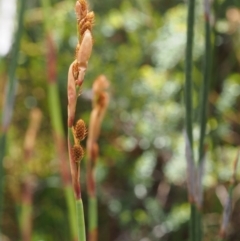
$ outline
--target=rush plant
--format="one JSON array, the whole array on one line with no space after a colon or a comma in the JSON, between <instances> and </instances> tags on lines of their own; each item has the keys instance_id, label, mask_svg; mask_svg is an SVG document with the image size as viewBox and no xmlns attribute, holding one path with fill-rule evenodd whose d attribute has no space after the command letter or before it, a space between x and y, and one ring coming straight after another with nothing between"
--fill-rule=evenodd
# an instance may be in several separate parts
<instances>
[{"instance_id":1,"label":"rush plant","mask_svg":"<svg viewBox=\"0 0 240 241\"><path fill-rule=\"evenodd\" d=\"M68 147L70 167L72 179L72 183L73 187L76 204L77 212L78 234L79 241L86 241L85 224L83 206L81 194L80 177L80 163L83 157L84 153L83 149L80 143L86 136L86 129L84 121L81 119L77 121L76 125L74 125L75 119L75 114L77 102L77 98L80 93L81 87L83 83L85 74L90 56L92 51L93 44L92 33L92 28L94 20L94 13L91 11L89 11L87 3L85 0L78 0L75 6L75 10L77 19L78 37L78 43L76 49L76 55L75 59L69 67L67 91L68 99Z\"/></svg>"}]
</instances>

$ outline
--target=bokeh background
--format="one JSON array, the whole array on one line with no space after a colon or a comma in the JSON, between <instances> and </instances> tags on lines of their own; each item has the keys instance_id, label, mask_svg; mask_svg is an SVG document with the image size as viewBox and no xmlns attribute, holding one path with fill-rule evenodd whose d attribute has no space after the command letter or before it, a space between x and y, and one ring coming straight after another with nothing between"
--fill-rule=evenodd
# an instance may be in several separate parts
<instances>
[{"instance_id":1,"label":"bokeh background","mask_svg":"<svg viewBox=\"0 0 240 241\"><path fill-rule=\"evenodd\" d=\"M78 101L77 116L83 118L88 124L91 108L91 87L94 80L100 74L106 75L110 82L111 101L102 125L102 131L99 139L100 151L97 169L98 203L99 215L99 240L110 241L188 241L188 226L190 210L187 197L185 149L183 132L185 111L183 93L186 38L186 26L187 6L185 1L177 0L117 0L89 0L90 7L95 13L95 22L93 30L94 45L81 95ZM41 1L28 0L24 18L24 26L17 65L16 76L18 83L13 115L7 138L7 151L3 164L5 171L4 208L2 222L2 233L10 240L20 240L18 216L21 190L21 177L30 170L36 179L36 189L34 193L33 241L69 240L70 231L68 226L66 201L64 197L49 111L49 103L47 99L46 46L46 32L44 27ZM215 0L212 6L212 59L207 128L207 149L204 182L203 228L205 241L216 239L220 227L223 209L232 175L234 161L240 141L240 2L236 0ZM52 0L50 13L47 19L57 52L57 77L63 123L67 122L67 93L66 89L68 68L74 57L77 40L76 23L74 8L75 2L71 0ZM9 64L14 57L11 53L14 30L17 26L17 1L1 0L0 15L0 71L1 107L4 100L4 89L8 80ZM202 1L197 1L194 47L194 120L197 124L199 103L198 95L202 79L204 40L204 21ZM30 111L35 108L40 109L43 117L36 141L30 167L24 165L23 145L29 122ZM233 208L228 229L227 240L240 241L240 185L236 185L233 196ZM81 178L84 204L87 208L85 161L83 161ZM194 123L194 136L197 143L199 126Z\"/></svg>"}]
</instances>

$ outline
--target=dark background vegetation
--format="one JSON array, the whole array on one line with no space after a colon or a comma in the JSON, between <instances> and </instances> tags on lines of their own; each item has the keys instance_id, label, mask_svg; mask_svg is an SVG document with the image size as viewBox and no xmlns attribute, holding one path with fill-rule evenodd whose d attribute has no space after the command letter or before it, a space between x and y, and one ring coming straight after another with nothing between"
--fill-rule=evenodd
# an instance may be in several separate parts
<instances>
[{"instance_id":1,"label":"dark background vegetation","mask_svg":"<svg viewBox=\"0 0 240 241\"><path fill-rule=\"evenodd\" d=\"M132 0L93 0L89 2L96 17L93 31L94 45L78 106L77 115L88 123L91 106L91 87L94 79L100 74L105 74L111 83L111 100L103 125L99 141L100 147L100 155L97 169L100 241L184 241L188 239L189 205L187 201L186 178L186 166L184 152L184 105L183 101L184 65L186 38L186 3L182 1ZM69 229L67 223L67 212L58 165L50 121L47 96L46 53L46 34L44 30L42 10L39 1L28 1L17 71L16 75L19 82L12 121L8 134L8 151L3 163L6 171L5 184L5 200L3 224L3 233L12 240L19 240L18 212L20 185L20 179L23 172L30 169L38 177L38 185L34 197L33 241L69 240ZM216 239L220 226L223 206L233 170L232 166L240 141L240 2L215 0L212 10L212 32L213 62L210 88L207 130L207 150L204 184L204 203L203 207L204 241ZM52 0L51 14L47 20L52 25L52 32L57 50L57 76L61 101L62 119L66 124L67 114L67 102L66 89L68 68L73 59L77 40L74 1L68 0L59 1ZM42 124L38 135L31 167L25 167L21 164L23 160L23 141L28 126L30 110L35 107L40 108L43 114ZM194 58L194 93L198 94L202 78L202 60L204 48L204 28L202 2L198 0L196 11ZM227 240L240 241L240 184L234 188L234 204L228 232ZM9 63L14 56L9 54L1 59L1 92L6 82ZM87 208L87 200L85 182L85 165L83 161L81 178L84 204ZM199 100L194 94L194 120L197 121ZM197 141L198 126L194 124L194 134Z\"/></svg>"}]
</instances>

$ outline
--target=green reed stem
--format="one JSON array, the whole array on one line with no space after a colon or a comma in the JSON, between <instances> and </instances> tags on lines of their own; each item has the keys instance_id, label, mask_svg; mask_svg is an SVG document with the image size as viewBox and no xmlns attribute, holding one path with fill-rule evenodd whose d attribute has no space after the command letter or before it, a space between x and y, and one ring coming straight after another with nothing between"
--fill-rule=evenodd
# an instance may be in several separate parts
<instances>
[{"instance_id":1,"label":"green reed stem","mask_svg":"<svg viewBox=\"0 0 240 241\"><path fill-rule=\"evenodd\" d=\"M67 203L69 215L70 224L71 232L73 240L78 240L78 230L76 222L76 208L74 202L74 197L72 187L72 185L67 185L69 186L64 187L65 197L67 201Z\"/></svg>"},{"instance_id":2,"label":"green reed stem","mask_svg":"<svg viewBox=\"0 0 240 241\"><path fill-rule=\"evenodd\" d=\"M84 218L84 213L82 200L81 198L77 200L76 201L77 214L78 226L78 233L79 241L86 241L85 223Z\"/></svg>"},{"instance_id":3,"label":"green reed stem","mask_svg":"<svg viewBox=\"0 0 240 241\"><path fill-rule=\"evenodd\" d=\"M88 226L89 237L90 235L94 236L97 231L98 225L98 214L97 205L97 201L96 197L91 197L91 195L88 199L88 212L89 228Z\"/></svg>"},{"instance_id":4,"label":"green reed stem","mask_svg":"<svg viewBox=\"0 0 240 241\"><path fill-rule=\"evenodd\" d=\"M211 61L211 29L209 20L210 18L210 5L209 1L206 0L205 13L205 47L204 62L203 77L203 81L201 89L200 108L199 112L200 120L199 118L200 132L199 146L198 155L198 165L201 165L201 162L203 162L205 153L204 146L205 137L206 133L207 113L208 100L209 86L210 81ZM198 241L202 241L202 228L201 213L198 209L197 217L198 221L197 226L197 232L196 236Z\"/></svg>"},{"instance_id":5,"label":"green reed stem","mask_svg":"<svg viewBox=\"0 0 240 241\"><path fill-rule=\"evenodd\" d=\"M189 0L188 8L187 29L187 36L186 57L185 78L185 98L186 118L186 129L191 148L192 148L193 144L192 123L192 78L193 52L194 31L194 25L195 5L195 0Z\"/></svg>"},{"instance_id":6,"label":"green reed stem","mask_svg":"<svg viewBox=\"0 0 240 241\"><path fill-rule=\"evenodd\" d=\"M32 226L32 216L33 210L32 203L25 203L21 205L21 209L20 224L20 228L22 236L22 241L27 241L31 240Z\"/></svg>"},{"instance_id":7,"label":"green reed stem","mask_svg":"<svg viewBox=\"0 0 240 241\"><path fill-rule=\"evenodd\" d=\"M13 45L11 56L11 60L9 64L8 81L5 94L5 104L2 111L1 129L0 138L0 234L1 232L1 224L3 208L4 183L4 174L3 161L6 151L6 145L7 133L11 120L17 86L17 82L15 77L20 46L20 42L23 30L23 24L24 14L26 7L26 0L21 0L23 1L18 1L19 5L18 23L18 27L15 34L15 41Z\"/></svg>"},{"instance_id":8,"label":"green reed stem","mask_svg":"<svg viewBox=\"0 0 240 241\"><path fill-rule=\"evenodd\" d=\"M208 19L206 16L205 27L205 49L204 66L204 70L202 88L201 92L200 113L199 112L200 120L200 130L199 151L199 157L198 161L199 163L203 161L204 153L204 144L206 128L207 118L208 95L209 91L210 76L211 64L211 33L210 24Z\"/></svg>"},{"instance_id":9,"label":"green reed stem","mask_svg":"<svg viewBox=\"0 0 240 241\"><path fill-rule=\"evenodd\" d=\"M185 120L186 130L190 146L192 152L193 154L193 147L192 114L192 77L193 55L193 51L194 31L194 27L195 5L195 0L189 0L188 5L187 27L187 35L186 56L185 77L185 90L184 94L185 96L185 109L186 111L185 116ZM195 204L191 204L190 227L189 225L190 231L190 240L192 241L196 241L196 237L195 233L196 227L196 208Z\"/></svg>"}]
</instances>

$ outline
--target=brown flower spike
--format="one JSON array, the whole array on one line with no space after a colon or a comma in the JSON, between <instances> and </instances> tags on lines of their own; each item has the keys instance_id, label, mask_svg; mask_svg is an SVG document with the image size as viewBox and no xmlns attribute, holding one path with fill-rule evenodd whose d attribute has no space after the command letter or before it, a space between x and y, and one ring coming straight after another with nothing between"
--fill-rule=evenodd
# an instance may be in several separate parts
<instances>
[{"instance_id":1,"label":"brown flower spike","mask_svg":"<svg viewBox=\"0 0 240 241\"><path fill-rule=\"evenodd\" d=\"M87 132L86 126L83 120L81 119L79 119L76 124L74 130L75 132L75 136L78 141L81 141L85 139Z\"/></svg>"},{"instance_id":2,"label":"brown flower spike","mask_svg":"<svg viewBox=\"0 0 240 241\"><path fill-rule=\"evenodd\" d=\"M80 161L83 157L84 153L83 149L80 143L86 136L86 128L84 123L82 120L78 122L76 126L74 126L75 120L75 115L77 103L77 97L81 91L81 87L83 83L86 70L88 65L88 61L90 57L92 51L93 43L92 32L92 28L94 20L94 13L89 11L88 6L86 0L77 0L75 5L75 9L77 21L78 37L78 43L76 47L75 59L71 64L69 68L68 75L68 82L67 86L68 104L68 146L70 165L73 186L76 199L81 199L81 189L79 180L80 178ZM81 122L82 127L78 126Z\"/></svg>"},{"instance_id":3,"label":"brown flower spike","mask_svg":"<svg viewBox=\"0 0 240 241\"><path fill-rule=\"evenodd\" d=\"M89 12L87 4L85 0L78 0L75 5L75 9L77 20L79 35L79 41L76 47L76 52L75 59L72 63L69 68L68 77L68 127L72 127L74 122L77 97L79 93L79 89L76 87L81 87L84 80L85 73L88 65L88 61L90 57L92 51L93 43L92 32L92 28L94 21L94 12Z\"/></svg>"},{"instance_id":4,"label":"brown flower spike","mask_svg":"<svg viewBox=\"0 0 240 241\"><path fill-rule=\"evenodd\" d=\"M77 144L75 145L74 145L72 149L73 153L73 158L75 162L80 162L82 159L84 155L84 151L81 145Z\"/></svg>"}]
</instances>

